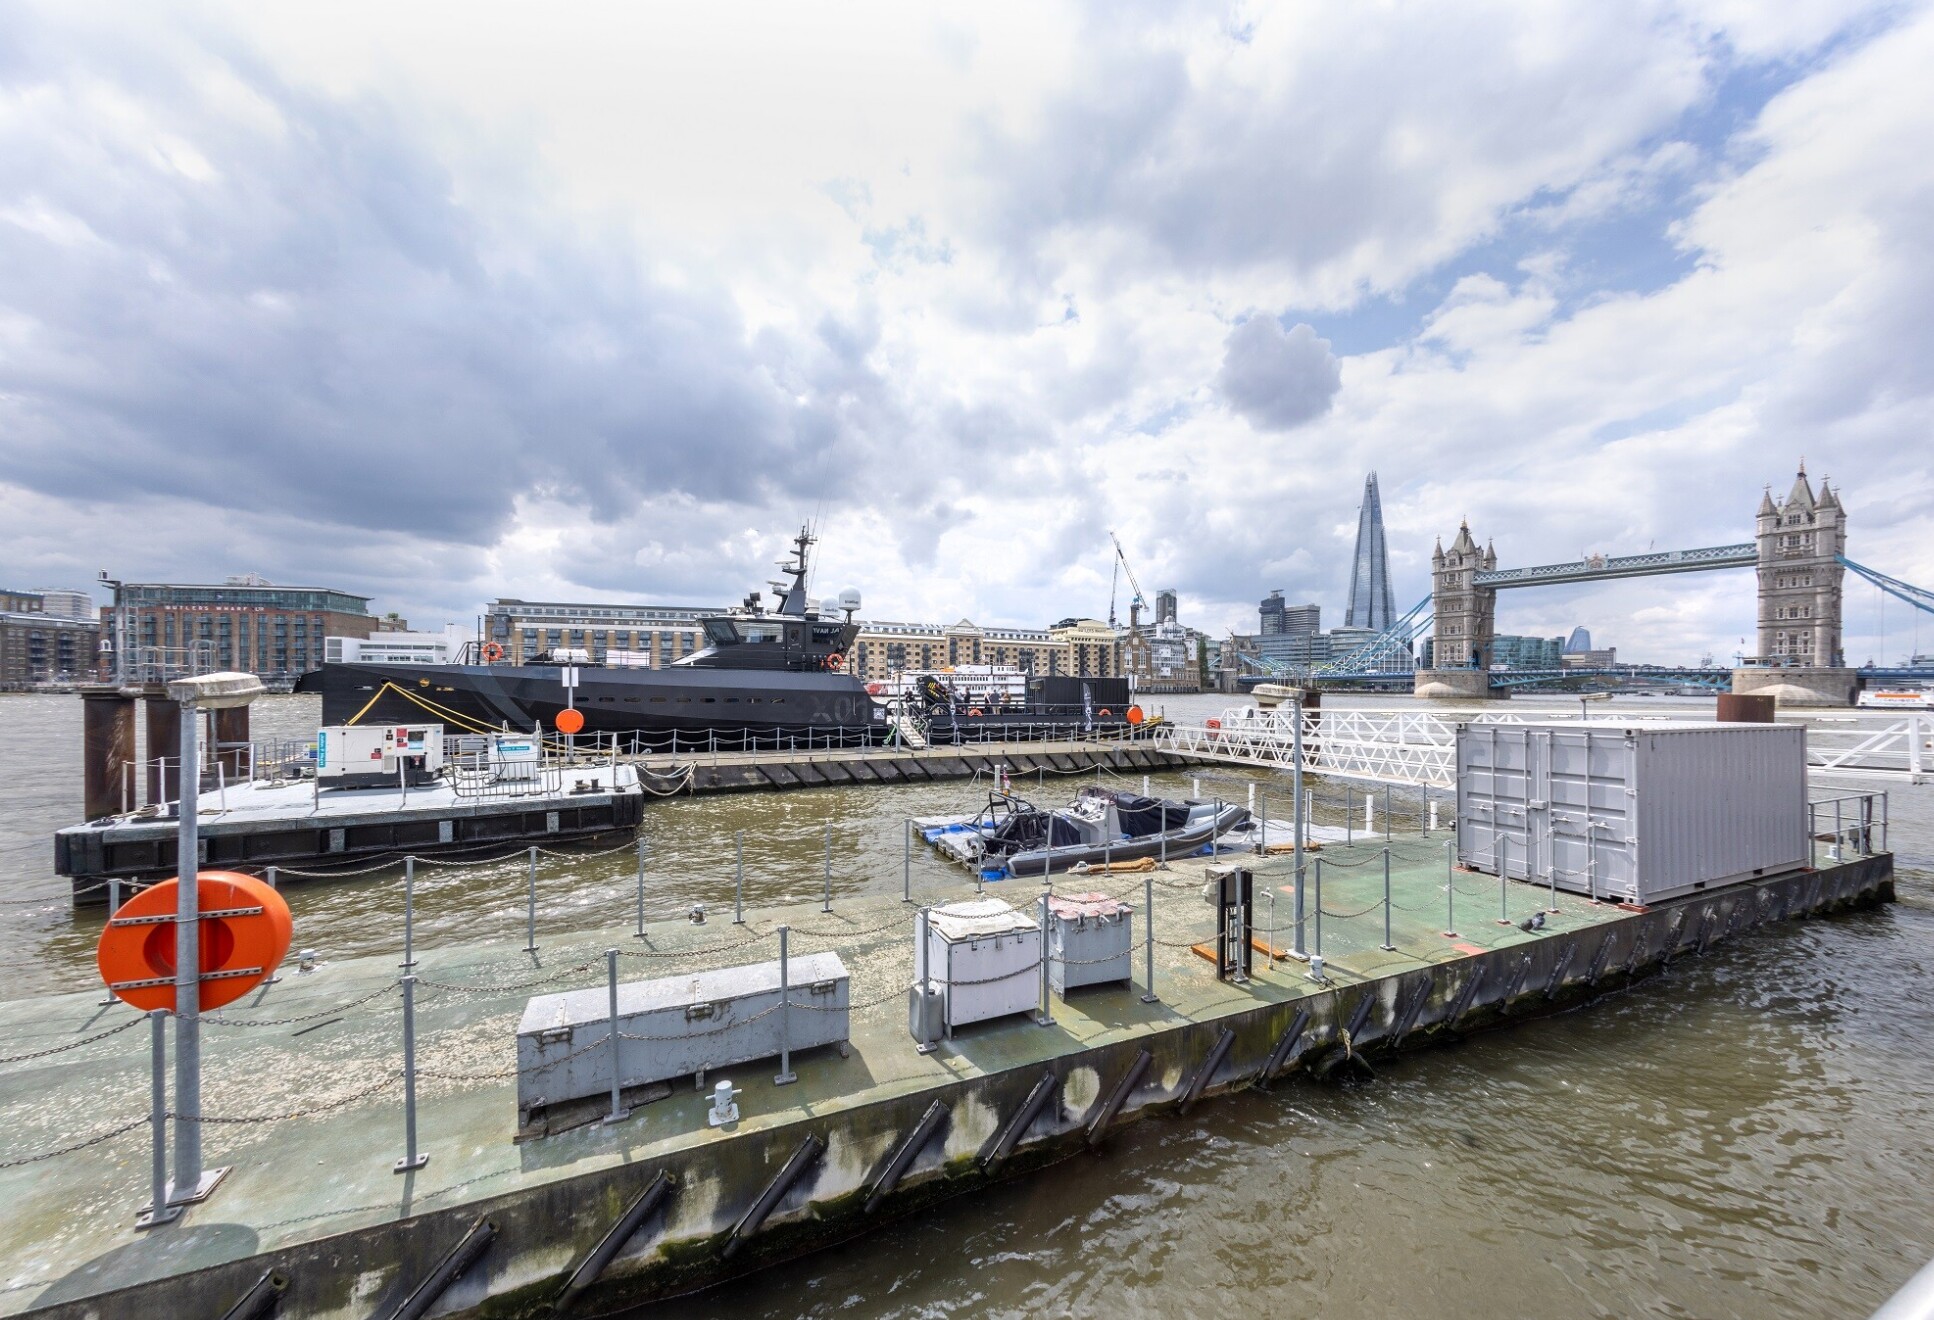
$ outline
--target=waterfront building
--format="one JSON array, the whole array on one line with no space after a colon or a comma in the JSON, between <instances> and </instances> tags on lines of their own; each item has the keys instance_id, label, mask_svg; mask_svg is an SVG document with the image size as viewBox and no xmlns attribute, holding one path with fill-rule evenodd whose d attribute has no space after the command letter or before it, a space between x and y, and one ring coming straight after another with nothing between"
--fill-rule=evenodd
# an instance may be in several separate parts
<instances>
[{"instance_id":1,"label":"waterfront building","mask_svg":"<svg viewBox=\"0 0 1934 1320\"><path fill-rule=\"evenodd\" d=\"M42 612L53 616L90 624L98 623L99 611L91 592L66 588L42 588L37 593L42 599Z\"/></svg>"},{"instance_id":2,"label":"waterfront building","mask_svg":"<svg viewBox=\"0 0 1934 1320\"><path fill-rule=\"evenodd\" d=\"M1545 670L1560 668L1561 657L1567 654L1567 640L1559 637L1543 638L1530 636L1499 634L1492 639L1491 665L1526 670L1534 669Z\"/></svg>"},{"instance_id":3,"label":"waterfront building","mask_svg":"<svg viewBox=\"0 0 1934 1320\"><path fill-rule=\"evenodd\" d=\"M280 586L250 574L218 584L123 583L115 589L115 604L102 613L101 634L112 645L118 642L127 646L126 669L132 675L149 663L254 673L271 684L290 681L323 664L328 636L367 638L377 623L367 610L369 598L327 587Z\"/></svg>"},{"instance_id":4,"label":"waterfront building","mask_svg":"<svg viewBox=\"0 0 1934 1320\"><path fill-rule=\"evenodd\" d=\"M1389 572L1387 548L1377 475L1373 470L1366 478L1357 531L1345 625L1378 633L1391 626L1396 618Z\"/></svg>"},{"instance_id":5,"label":"waterfront building","mask_svg":"<svg viewBox=\"0 0 1934 1320\"><path fill-rule=\"evenodd\" d=\"M1159 589L1156 595L1156 616L1155 621L1157 625L1177 622L1179 617L1178 606L1178 594L1176 589Z\"/></svg>"},{"instance_id":6,"label":"waterfront building","mask_svg":"<svg viewBox=\"0 0 1934 1320\"><path fill-rule=\"evenodd\" d=\"M1591 632L1582 624L1573 629L1563 647L1563 654L1590 652L1593 648Z\"/></svg>"},{"instance_id":7,"label":"waterfront building","mask_svg":"<svg viewBox=\"0 0 1934 1320\"><path fill-rule=\"evenodd\" d=\"M36 609L0 611L0 690L20 690L47 683L84 681L94 677L100 630L95 622L68 619ZM0 593L18 599L23 593Z\"/></svg>"},{"instance_id":8,"label":"waterfront building","mask_svg":"<svg viewBox=\"0 0 1934 1320\"><path fill-rule=\"evenodd\" d=\"M42 593L0 589L0 612L9 613L43 613L45 603Z\"/></svg>"},{"instance_id":9,"label":"waterfront building","mask_svg":"<svg viewBox=\"0 0 1934 1320\"><path fill-rule=\"evenodd\" d=\"M1282 590L1276 589L1260 602L1260 624L1259 635L1264 637L1314 633L1320 630L1320 607L1314 603L1291 605L1284 600Z\"/></svg>"},{"instance_id":10,"label":"waterfront building","mask_svg":"<svg viewBox=\"0 0 1934 1320\"><path fill-rule=\"evenodd\" d=\"M1567 652L1561 656L1561 665L1566 668L1593 669L1608 669L1617 665L1616 647L1590 650L1583 652Z\"/></svg>"},{"instance_id":11,"label":"waterfront building","mask_svg":"<svg viewBox=\"0 0 1934 1320\"><path fill-rule=\"evenodd\" d=\"M883 680L905 669L942 669L962 665L998 665L1040 675L1118 676L1124 672L1124 634L1101 620L1069 618L1047 629L983 627L966 618L949 625L881 620L863 621L846 663L849 671L867 680ZM505 658L525 662L554 651L582 652L591 663L626 663L659 669L704 647L700 617L727 612L721 607L665 606L539 602L499 599L487 606L484 637L502 648Z\"/></svg>"}]
</instances>

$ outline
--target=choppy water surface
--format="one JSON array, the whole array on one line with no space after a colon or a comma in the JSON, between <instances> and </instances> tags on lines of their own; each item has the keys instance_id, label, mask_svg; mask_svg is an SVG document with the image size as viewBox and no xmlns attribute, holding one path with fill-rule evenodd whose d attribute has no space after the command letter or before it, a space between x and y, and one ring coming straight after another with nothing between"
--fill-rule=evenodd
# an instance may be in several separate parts
<instances>
[{"instance_id":1,"label":"choppy water surface","mask_svg":"<svg viewBox=\"0 0 1934 1320\"><path fill-rule=\"evenodd\" d=\"M1893 790L1901 901L1882 912L1788 926L1674 965L1670 974L1584 1010L1393 1062L1372 1086L1342 1091L1300 1084L1205 1104L1187 1119L1133 1124L1100 1157L1084 1158L651 1314L657 1316L1176 1314L1207 1307L1341 1318L1398 1316L1864 1316L1934 1252L1934 788ZM984 784L673 800L648 809L647 909L657 919L699 902L729 907L734 832L746 831L749 904L815 897L822 884L825 824L832 823L834 894L899 892L902 819L969 808ZM10 997L90 985L99 912L70 912L49 867L52 831L79 816L79 700L73 697L0 697L0 939ZM517 861L423 872L421 942L522 935L525 866ZM342 957L396 947L398 882L391 873L290 889L300 942ZM628 919L636 893L632 857L541 861L541 920L562 929ZM256 709L257 735L311 733L317 710L309 698L272 698ZM913 853L915 890L958 886L960 873ZM1219 709L1223 698L1167 698L1170 713ZM1052 781L1032 792L1054 801L1073 787ZM1282 782L1248 776L1283 797ZM1245 792L1232 775L1216 791Z\"/></svg>"}]
</instances>

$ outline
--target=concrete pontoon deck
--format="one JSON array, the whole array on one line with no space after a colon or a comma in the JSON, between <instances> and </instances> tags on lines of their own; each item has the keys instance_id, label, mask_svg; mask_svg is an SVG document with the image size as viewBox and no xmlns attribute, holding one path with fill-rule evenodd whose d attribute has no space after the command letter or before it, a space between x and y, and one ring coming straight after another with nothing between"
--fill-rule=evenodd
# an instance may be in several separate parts
<instances>
[{"instance_id":1,"label":"concrete pontoon deck","mask_svg":"<svg viewBox=\"0 0 1934 1320\"><path fill-rule=\"evenodd\" d=\"M435 1308L437 1314L545 1315L577 1271L588 1315L688 1290L852 1234L884 1218L1102 1144L1110 1125L1301 1070L1321 1075L1344 1061L1566 1004L1767 924L1891 899L1892 856L1864 855L1636 912L1447 867L1443 835L1392 841L1387 928L1382 840L1325 845L1320 940L1328 978L1312 982L1307 963L1258 955L1248 984L1222 983L1191 946L1212 937L1214 912L1201 898L1204 858L1146 875L1081 878L1142 908L1153 889L1154 994L1144 1003L1147 911L1137 911L1132 985L1085 988L1052 1001L1048 1027L1023 1016L970 1027L923 1055L906 1027L915 907L882 898L755 913L744 927L723 918L649 926L640 940L616 910L611 927L542 939L536 955L521 952L522 924L498 942L416 951L421 1172L393 1174L403 1146L399 956L320 962L204 1019L207 1164L232 1170L213 1195L173 1225L143 1234L133 1226L148 1191L148 1026L126 1007L99 1007L100 989L0 1005L0 1269L0 1313L219 1315L268 1275L285 1282L277 1317L386 1317L462 1243L476 1252ZM612 1125L553 1117L553 1134L517 1142L515 1027L530 994L604 984L605 949L620 948L624 980L769 960L783 921L794 953L836 949L851 972L852 1046L795 1055L796 1085L775 1085L776 1060L719 1072L739 1087L740 1123L711 1129L694 1079L627 1094L632 1117ZM1233 858L1256 865L1255 933L1267 948L1293 944L1290 860ZM596 1248L653 1187L660 1198L602 1260ZM986 891L1030 907L1041 887L1009 880ZM1306 945L1317 947L1314 883L1306 886ZM965 881L925 902L973 895Z\"/></svg>"}]
</instances>

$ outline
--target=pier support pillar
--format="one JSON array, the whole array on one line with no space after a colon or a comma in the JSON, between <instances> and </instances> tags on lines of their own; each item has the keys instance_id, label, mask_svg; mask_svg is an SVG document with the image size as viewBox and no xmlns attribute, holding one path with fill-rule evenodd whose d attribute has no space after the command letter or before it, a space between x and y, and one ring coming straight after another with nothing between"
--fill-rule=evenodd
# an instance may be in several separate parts
<instances>
[{"instance_id":1,"label":"pier support pillar","mask_svg":"<svg viewBox=\"0 0 1934 1320\"><path fill-rule=\"evenodd\" d=\"M227 780L232 783L244 775L249 767L250 719L250 707L245 705L213 710L211 714L215 759L222 767Z\"/></svg>"},{"instance_id":2,"label":"pier support pillar","mask_svg":"<svg viewBox=\"0 0 1934 1320\"><path fill-rule=\"evenodd\" d=\"M1414 677L1414 695L1421 698L1459 700L1490 699L1495 695L1489 688L1489 673L1483 669L1457 668L1453 669L1417 670Z\"/></svg>"},{"instance_id":3,"label":"pier support pillar","mask_svg":"<svg viewBox=\"0 0 1934 1320\"><path fill-rule=\"evenodd\" d=\"M145 767L145 784L146 802L151 805L178 799L181 780L177 753L180 742L181 705L167 697L165 690L154 688L144 693L143 702L145 718L147 761ZM166 758L171 764L164 770L160 758Z\"/></svg>"},{"instance_id":4,"label":"pier support pillar","mask_svg":"<svg viewBox=\"0 0 1934 1320\"><path fill-rule=\"evenodd\" d=\"M127 769L135 755L135 727L134 702L117 687L89 687L81 690L83 703L84 819L91 821L134 807L133 788Z\"/></svg>"},{"instance_id":5,"label":"pier support pillar","mask_svg":"<svg viewBox=\"0 0 1934 1320\"><path fill-rule=\"evenodd\" d=\"M1771 695L1779 707L1850 707L1856 704L1859 685L1858 671L1847 668L1799 667L1766 666L1734 669L1731 689L1738 695Z\"/></svg>"}]
</instances>

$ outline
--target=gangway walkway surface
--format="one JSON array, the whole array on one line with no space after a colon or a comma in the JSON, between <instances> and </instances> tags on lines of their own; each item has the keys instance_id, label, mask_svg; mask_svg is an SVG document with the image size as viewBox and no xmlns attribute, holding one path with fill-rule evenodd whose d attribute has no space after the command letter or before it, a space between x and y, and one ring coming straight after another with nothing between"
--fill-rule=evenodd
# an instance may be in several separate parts
<instances>
[{"instance_id":1,"label":"gangway walkway surface","mask_svg":"<svg viewBox=\"0 0 1934 1320\"><path fill-rule=\"evenodd\" d=\"M1353 708L1303 713L1304 772L1401 785L1454 788L1456 726L1465 723L1521 724L1580 720L1580 712L1560 710L1482 712L1443 714L1406 708ZM1934 770L1934 712L1872 714L1835 712L1781 717L1807 726L1808 771L1817 776L1850 775L1902 779L1918 785ZM1293 769L1293 713L1235 707L1216 721L1199 724L1166 724L1157 731L1158 746L1191 759L1286 770ZM1650 712L1629 718L1595 717L1594 724L1628 727L1702 719L1704 715Z\"/></svg>"}]
</instances>

